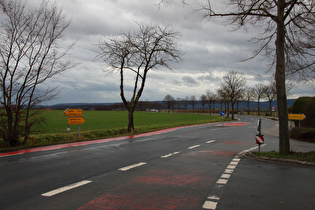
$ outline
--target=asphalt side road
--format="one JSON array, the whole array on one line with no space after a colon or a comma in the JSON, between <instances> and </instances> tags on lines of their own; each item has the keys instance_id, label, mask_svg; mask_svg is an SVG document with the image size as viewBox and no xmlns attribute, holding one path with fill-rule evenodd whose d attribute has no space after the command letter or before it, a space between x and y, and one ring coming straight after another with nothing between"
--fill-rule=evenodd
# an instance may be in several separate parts
<instances>
[{"instance_id":1,"label":"asphalt side road","mask_svg":"<svg viewBox=\"0 0 315 210\"><path fill-rule=\"evenodd\" d=\"M286 164L265 162L242 158L236 169L230 179L228 184L225 186L223 195L219 200L217 208L219 210L231 209L250 210L254 209L259 210L294 210L298 209L305 210L310 210L315 209L315 183L314 179L315 175L315 167L309 167Z\"/></svg>"}]
</instances>

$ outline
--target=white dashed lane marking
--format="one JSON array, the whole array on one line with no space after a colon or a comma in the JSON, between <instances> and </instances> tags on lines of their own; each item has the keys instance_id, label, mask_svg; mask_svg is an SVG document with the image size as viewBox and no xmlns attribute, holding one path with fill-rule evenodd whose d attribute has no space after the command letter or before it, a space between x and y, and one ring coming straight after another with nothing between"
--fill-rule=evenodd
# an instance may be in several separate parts
<instances>
[{"instance_id":1,"label":"white dashed lane marking","mask_svg":"<svg viewBox=\"0 0 315 210\"><path fill-rule=\"evenodd\" d=\"M201 146L199 145L195 145L187 148L189 149L193 149Z\"/></svg>"},{"instance_id":2,"label":"white dashed lane marking","mask_svg":"<svg viewBox=\"0 0 315 210\"><path fill-rule=\"evenodd\" d=\"M177 154L179 154L179 152L173 152L175 153L166 154L168 155L161 156L161 158L167 158Z\"/></svg>"},{"instance_id":3,"label":"white dashed lane marking","mask_svg":"<svg viewBox=\"0 0 315 210\"><path fill-rule=\"evenodd\" d=\"M50 197L66 191L83 186L84 185L91 183L93 181L88 180L84 180L82 181L65 186L48 192L41 194L41 196L48 197ZM134 168L142 166L148 164L145 162L142 162L138 163L124 167L117 169L120 171L127 171ZM181 152L174 152L163 156L160 157L162 158L167 158L180 153ZM207 201L207 206L212 206L212 207L217 204L216 203ZM192 149L202 146L200 145L193 145L195 146L188 147L188 149ZM211 140L206 142L207 144L215 142L215 140Z\"/></svg>"},{"instance_id":4,"label":"white dashed lane marking","mask_svg":"<svg viewBox=\"0 0 315 210\"><path fill-rule=\"evenodd\" d=\"M205 209L215 210L217 206L217 202L211 201L206 201L203 206L204 210Z\"/></svg>"},{"instance_id":5,"label":"white dashed lane marking","mask_svg":"<svg viewBox=\"0 0 315 210\"><path fill-rule=\"evenodd\" d=\"M85 180L83 181L82 181L69 185L68 185L64 187L59 188L55 190L50 191L46 193L42 194L42 196L46 197L50 197L63 192L79 187L87 184L92 182L93 181Z\"/></svg>"},{"instance_id":6,"label":"white dashed lane marking","mask_svg":"<svg viewBox=\"0 0 315 210\"><path fill-rule=\"evenodd\" d=\"M144 165L148 164L145 162L141 162L136 164L130 165L119 169L117 170L123 171L127 171L134 168Z\"/></svg>"},{"instance_id":7,"label":"white dashed lane marking","mask_svg":"<svg viewBox=\"0 0 315 210\"><path fill-rule=\"evenodd\" d=\"M207 144L215 142L215 140L211 140L206 142Z\"/></svg>"}]
</instances>

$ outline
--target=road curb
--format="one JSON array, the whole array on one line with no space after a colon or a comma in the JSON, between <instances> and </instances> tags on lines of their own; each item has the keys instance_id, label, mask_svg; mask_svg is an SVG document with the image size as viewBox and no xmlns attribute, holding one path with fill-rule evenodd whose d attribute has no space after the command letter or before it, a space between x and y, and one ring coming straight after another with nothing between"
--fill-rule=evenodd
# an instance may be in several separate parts
<instances>
[{"instance_id":1,"label":"road curb","mask_svg":"<svg viewBox=\"0 0 315 210\"><path fill-rule=\"evenodd\" d=\"M306 166L315 167L315 163L305 161L293 160L289 159L279 158L266 157L258 156L251 152L247 152L247 153L242 154L242 157L249 158L247 159L252 159L260 161L270 162L281 163L289 164L300 165Z\"/></svg>"}]
</instances>

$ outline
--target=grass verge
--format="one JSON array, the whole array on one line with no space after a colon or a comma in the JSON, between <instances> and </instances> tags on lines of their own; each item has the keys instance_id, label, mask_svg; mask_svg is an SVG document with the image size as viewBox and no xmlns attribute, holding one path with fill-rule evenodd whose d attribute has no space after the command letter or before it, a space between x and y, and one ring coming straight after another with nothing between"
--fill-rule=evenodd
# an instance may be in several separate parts
<instances>
[{"instance_id":1,"label":"grass verge","mask_svg":"<svg viewBox=\"0 0 315 210\"><path fill-rule=\"evenodd\" d=\"M271 151L267 152L254 152L252 153L259 157L266 157L276 159L284 159L300 161L310 162L315 163L315 151L305 153L297 152L291 152L287 155L282 155L278 152L274 151Z\"/></svg>"}]
</instances>

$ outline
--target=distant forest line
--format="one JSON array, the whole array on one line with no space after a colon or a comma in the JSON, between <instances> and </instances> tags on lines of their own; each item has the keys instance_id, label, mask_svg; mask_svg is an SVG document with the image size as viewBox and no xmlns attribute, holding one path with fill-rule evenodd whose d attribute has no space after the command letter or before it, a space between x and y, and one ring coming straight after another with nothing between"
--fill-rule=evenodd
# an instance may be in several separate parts
<instances>
[{"instance_id":1,"label":"distant forest line","mask_svg":"<svg viewBox=\"0 0 315 210\"><path fill-rule=\"evenodd\" d=\"M85 110L125 110L123 103L64 103L62 104L57 104L49 106L45 106L42 108L46 108L56 110L64 110L68 108L79 108ZM167 102L163 101L139 101L136 111L156 110L168 109ZM176 102L172 105L171 110L196 110L209 109L209 105L205 104L203 108L201 101L196 101L193 106L190 102L186 104ZM227 106L223 103L218 102L211 105L211 109L220 110L224 110L228 107L231 108L231 105ZM268 111L270 106L268 101L259 101L260 111ZM249 107L250 111L258 111L258 101L249 101ZM247 101L242 101L238 103L238 111L247 111ZM292 105L296 99L288 99L287 102L288 108ZM271 104L277 111L277 101L275 100ZM235 105L235 110L237 109L237 105Z\"/></svg>"}]
</instances>

